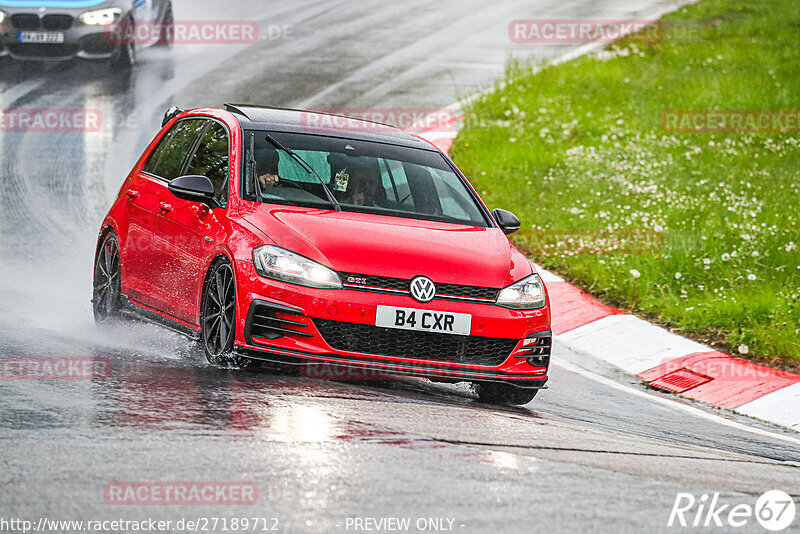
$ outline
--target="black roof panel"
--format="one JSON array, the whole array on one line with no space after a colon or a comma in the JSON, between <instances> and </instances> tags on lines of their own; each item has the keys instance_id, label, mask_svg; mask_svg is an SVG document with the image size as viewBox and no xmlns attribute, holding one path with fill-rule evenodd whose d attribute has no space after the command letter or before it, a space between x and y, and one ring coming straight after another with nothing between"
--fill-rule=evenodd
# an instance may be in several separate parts
<instances>
[{"instance_id":1,"label":"black roof panel","mask_svg":"<svg viewBox=\"0 0 800 534\"><path fill-rule=\"evenodd\" d=\"M279 132L312 134L386 143L434 151L437 150L429 144L408 133L394 127L364 120L319 112L235 104L226 104L226 110L237 115L243 128L263 129Z\"/></svg>"}]
</instances>

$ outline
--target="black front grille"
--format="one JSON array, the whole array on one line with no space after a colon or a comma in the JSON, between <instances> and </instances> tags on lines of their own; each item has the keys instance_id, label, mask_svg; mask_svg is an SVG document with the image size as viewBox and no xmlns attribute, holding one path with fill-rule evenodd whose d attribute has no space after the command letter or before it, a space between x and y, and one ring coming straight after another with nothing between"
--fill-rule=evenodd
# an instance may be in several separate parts
<instances>
[{"instance_id":1,"label":"black front grille","mask_svg":"<svg viewBox=\"0 0 800 534\"><path fill-rule=\"evenodd\" d=\"M346 283L358 286L368 286L385 289L398 290L409 292L411 280L399 278L395 278L347 273L339 273L342 280ZM452 284L440 284L435 281L437 297L441 295L470 298L496 300L500 289Z\"/></svg>"},{"instance_id":2,"label":"black front grille","mask_svg":"<svg viewBox=\"0 0 800 534\"><path fill-rule=\"evenodd\" d=\"M39 16L34 14L17 14L10 17L11 22L14 28L25 31L36 30L41 29L41 20Z\"/></svg>"},{"instance_id":3,"label":"black front grille","mask_svg":"<svg viewBox=\"0 0 800 534\"><path fill-rule=\"evenodd\" d=\"M437 294L449 295L465 297L496 300L500 289L487 288L471 286L466 286L450 284L436 284L437 290Z\"/></svg>"},{"instance_id":4,"label":"black front grille","mask_svg":"<svg viewBox=\"0 0 800 534\"><path fill-rule=\"evenodd\" d=\"M393 329L360 324L318 319L313 319L314 323L327 343L333 348L342 351L434 361L452 362L492 366L498 366L506 360L517 344L518 340L510 339L454 335Z\"/></svg>"},{"instance_id":5,"label":"black front grille","mask_svg":"<svg viewBox=\"0 0 800 534\"><path fill-rule=\"evenodd\" d=\"M11 53L19 57L42 58L60 58L64 59L73 57L78 51L79 47L75 45L34 44L27 43L25 44L9 44L8 48Z\"/></svg>"},{"instance_id":6,"label":"black front grille","mask_svg":"<svg viewBox=\"0 0 800 534\"><path fill-rule=\"evenodd\" d=\"M64 31L69 29L73 26L74 18L69 15L51 14L40 18L37 14L17 14L10 17L12 25L17 29L24 31L34 31L38 30L57 31Z\"/></svg>"},{"instance_id":7,"label":"black front grille","mask_svg":"<svg viewBox=\"0 0 800 534\"><path fill-rule=\"evenodd\" d=\"M43 29L50 31L63 31L71 28L74 20L72 16L68 15L45 15L41 22Z\"/></svg>"}]
</instances>

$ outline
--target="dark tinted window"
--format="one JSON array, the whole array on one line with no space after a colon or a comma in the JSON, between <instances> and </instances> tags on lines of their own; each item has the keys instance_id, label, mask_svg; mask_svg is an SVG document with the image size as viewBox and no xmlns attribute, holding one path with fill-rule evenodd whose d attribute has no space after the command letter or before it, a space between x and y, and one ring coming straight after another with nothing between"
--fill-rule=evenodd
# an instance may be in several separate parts
<instances>
[{"instance_id":1,"label":"dark tinted window","mask_svg":"<svg viewBox=\"0 0 800 534\"><path fill-rule=\"evenodd\" d=\"M153 154L148 164L147 171L168 181L172 180L180 175L187 157L193 148L198 136L208 121L201 119L190 119L178 122L167 135Z\"/></svg>"},{"instance_id":2,"label":"dark tinted window","mask_svg":"<svg viewBox=\"0 0 800 534\"><path fill-rule=\"evenodd\" d=\"M208 177L214 185L216 199L224 204L228 199L229 155L229 142L226 129L217 122L212 122L197 150L186 172L187 175L200 175Z\"/></svg>"},{"instance_id":3,"label":"dark tinted window","mask_svg":"<svg viewBox=\"0 0 800 534\"><path fill-rule=\"evenodd\" d=\"M301 134L270 132L270 136L299 156L316 173L310 173L287 153L277 149L267 141L267 132L247 131L245 135L243 199L261 200L265 203L323 207L331 205L320 182L325 183L344 211L358 211L391 216L431 220L482 227L487 227L487 222L484 211L466 183L460 178L442 155L437 152L380 143ZM279 157L277 181L262 179L276 153Z\"/></svg>"}]
</instances>

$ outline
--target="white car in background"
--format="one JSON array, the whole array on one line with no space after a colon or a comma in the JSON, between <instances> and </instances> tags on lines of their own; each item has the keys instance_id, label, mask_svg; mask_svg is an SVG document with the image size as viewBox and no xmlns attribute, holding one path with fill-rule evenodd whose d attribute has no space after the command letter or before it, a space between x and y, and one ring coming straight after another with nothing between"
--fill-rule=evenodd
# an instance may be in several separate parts
<instances>
[{"instance_id":1,"label":"white car in background","mask_svg":"<svg viewBox=\"0 0 800 534\"><path fill-rule=\"evenodd\" d=\"M153 45L170 47L173 39L173 13L171 0L0 0L0 58L34 61L64 61L76 58L90 60L111 60L116 66L129 67L135 62L137 51L146 46ZM159 33L152 38L141 42L134 37L136 28L147 24L151 34L155 27Z\"/></svg>"}]
</instances>

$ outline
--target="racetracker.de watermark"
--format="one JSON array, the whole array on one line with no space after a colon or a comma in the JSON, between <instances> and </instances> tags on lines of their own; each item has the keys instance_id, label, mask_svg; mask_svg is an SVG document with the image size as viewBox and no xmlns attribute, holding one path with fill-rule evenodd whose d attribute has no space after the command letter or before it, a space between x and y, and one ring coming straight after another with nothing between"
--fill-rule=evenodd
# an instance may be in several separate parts
<instances>
[{"instance_id":1,"label":"racetracker.de watermark","mask_svg":"<svg viewBox=\"0 0 800 534\"><path fill-rule=\"evenodd\" d=\"M4 380L102 380L111 377L111 361L105 357L1 357L0 362L0 377Z\"/></svg>"},{"instance_id":2,"label":"racetracker.de watermark","mask_svg":"<svg viewBox=\"0 0 800 534\"><path fill-rule=\"evenodd\" d=\"M456 130L458 123L464 119L463 113L447 108L330 108L302 112L301 125L308 132L320 133L338 131L345 129L353 131L376 132L384 131L386 126L389 126L413 133L447 133Z\"/></svg>"},{"instance_id":3,"label":"racetracker.de watermark","mask_svg":"<svg viewBox=\"0 0 800 534\"><path fill-rule=\"evenodd\" d=\"M800 362L777 358L755 362L744 362L737 358L733 358L723 353L716 354L705 354L699 365L688 364L683 357L676 360L664 359L658 367L659 376L664 377L673 373L685 371L701 377L706 377L709 381L716 377L723 377L727 381L734 381L739 380L751 383L756 380L770 381L779 378L790 378L794 375L800 374Z\"/></svg>"},{"instance_id":4,"label":"racetracker.de watermark","mask_svg":"<svg viewBox=\"0 0 800 534\"><path fill-rule=\"evenodd\" d=\"M184 20L166 24L158 22L131 22L127 21L109 25L104 32L105 39L109 44L120 45L125 44L148 45L164 42L170 42L177 44L252 44L261 40L260 28L255 21L235 20L224 21L216 20ZM283 37L292 31L288 26L275 26L269 28L268 34L271 39L274 33L276 38Z\"/></svg>"},{"instance_id":5,"label":"racetracker.de watermark","mask_svg":"<svg viewBox=\"0 0 800 534\"><path fill-rule=\"evenodd\" d=\"M695 109L693 110L663 110L660 114L659 122L662 130L669 133L800 133L800 110L707 110Z\"/></svg>"},{"instance_id":6,"label":"racetracker.de watermark","mask_svg":"<svg viewBox=\"0 0 800 534\"><path fill-rule=\"evenodd\" d=\"M251 482L188 481L165 481L161 482L110 482L104 486L104 501L110 505L162 505L166 506L181 505L252 505L257 503L259 498L258 486Z\"/></svg>"},{"instance_id":7,"label":"racetracker.de watermark","mask_svg":"<svg viewBox=\"0 0 800 534\"><path fill-rule=\"evenodd\" d=\"M33 132L37 133L52 132L99 132L103 127L102 112L98 109L76 108L11 108L9 109L0 109L0 132Z\"/></svg>"},{"instance_id":8,"label":"racetracker.de watermark","mask_svg":"<svg viewBox=\"0 0 800 534\"><path fill-rule=\"evenodd\" d=\"M659 21L643 19L518 19L511 22L508 29L509 38L513 43L528 44L572 44L626 42L651 43L661 41L664 37L664 27Z\"/></svg>"},{"instance_id":9,"label":"racetracker.de watermark","mask_svg":"<svg viewBox=\"0 0 800 534\"><path fill-rule=\"evenodd\" d=\"M376 381L381 382L407 379L411 377L428 377L431 373L430 367L409 362L387 363L385 367L377 367L355 366L337 362L302 362L300 372L302 377L307 379L322 380L366 382ZM444 356L436 358L440 361L456 361L452 358Z\"/></svg>"}]
</instances>

